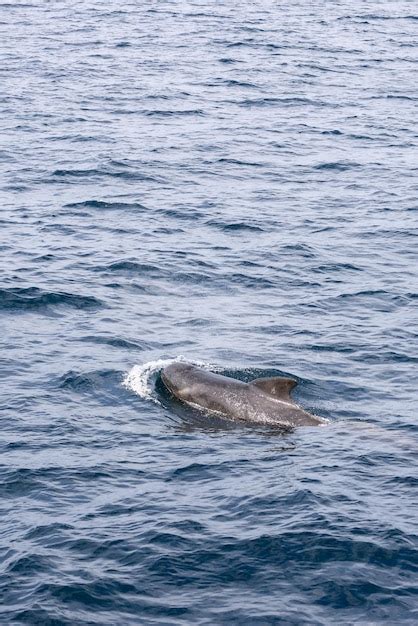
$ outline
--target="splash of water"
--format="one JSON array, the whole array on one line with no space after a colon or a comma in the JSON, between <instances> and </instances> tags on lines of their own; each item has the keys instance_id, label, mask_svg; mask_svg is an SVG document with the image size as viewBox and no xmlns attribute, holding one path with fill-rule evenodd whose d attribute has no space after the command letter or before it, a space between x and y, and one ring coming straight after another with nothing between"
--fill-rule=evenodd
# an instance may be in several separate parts
<instances>
[{"instance_id":1,"label":"splash of water","mask_svg":"<svg viewBox=\"0 0 418 626\"><path fill-rule=\"evenodd\" d=\"M123 385L128 389L132 391L144 399L151 400L158 403L158 398L153 394L154 390L155 380L159 372L165 367L174 362L187 362L206 369L213 369L213 365L195 360L187 359L182 355L169 359L160 359L140 365L134 365L126 375L123 381Z\"/></svg>"}]
</instances>

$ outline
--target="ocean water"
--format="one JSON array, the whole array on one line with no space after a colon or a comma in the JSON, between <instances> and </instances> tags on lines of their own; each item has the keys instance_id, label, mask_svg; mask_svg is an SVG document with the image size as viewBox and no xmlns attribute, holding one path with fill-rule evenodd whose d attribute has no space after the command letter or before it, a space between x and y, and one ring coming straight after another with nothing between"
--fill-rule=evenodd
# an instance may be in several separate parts
<instances>
[{"instance_id":1,"label":"ocean water","mask_svg":"<svg viewBox=\"0 0 418 626\"><path fill-rule=\"evenodd\" d=\"M0 329L1 423L0 446L0 623L6 624L79 625L150 624L416 624L418 620L418 212L417 3L406 0L254 2L31 0L0 4ZM304 428L285 434L200 413L172 402L163 391L158 371L172 360L190 361L243 380L282 373L299 380L295 396L302 407L331 421L326 428Z\"/></svg>"}]
</instances>

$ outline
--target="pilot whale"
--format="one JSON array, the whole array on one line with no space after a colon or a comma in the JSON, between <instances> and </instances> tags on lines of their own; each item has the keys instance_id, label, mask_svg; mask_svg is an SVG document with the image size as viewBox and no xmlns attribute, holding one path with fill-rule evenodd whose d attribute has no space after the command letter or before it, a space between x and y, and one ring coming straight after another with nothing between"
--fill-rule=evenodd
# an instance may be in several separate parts
<instances>
[{"instance_id":1,"label":"pilot whale","mask_svg":"<svg viewBox=\"0 0 418 626\"><path fill-rule=\"evenodd\" d=\"M300 426L309 426L324 425L326 420L308 413L295 403L289 394L297 383L293 379L281 377L259 378L248 383L222 375L213 373L191 364L179 362L172 362L161 371L161 379L168 390L176 399L204 410L215 412L231 419L277 426L290 429Z\"/></svg>"}]
</instances>

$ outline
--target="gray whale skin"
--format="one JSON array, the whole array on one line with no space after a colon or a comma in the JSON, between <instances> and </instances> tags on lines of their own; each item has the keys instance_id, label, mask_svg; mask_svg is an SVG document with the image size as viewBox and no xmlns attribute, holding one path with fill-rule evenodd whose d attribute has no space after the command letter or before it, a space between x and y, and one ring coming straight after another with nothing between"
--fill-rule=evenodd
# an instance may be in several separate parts
<instances>
[{"instance_id":1,"label":"gray whale skin","mask_svg":"<svg viewBox=\"0 0 418 626\"><path fill-rule=\"evenodd\" d=\"M161 377L164 384L174 397L183 402L194 405L201 409L215 412L231 419L280 426L286 428L291 428L299 426L313 426L326 424L326 420L306 412L294 402L290 396L290 392L297 383L292 379L280 377L260 378L247 383L225 376L210 372L191 364L179 362L174 362L165 367L161 372Z\"/></svg>"}]
</instances>

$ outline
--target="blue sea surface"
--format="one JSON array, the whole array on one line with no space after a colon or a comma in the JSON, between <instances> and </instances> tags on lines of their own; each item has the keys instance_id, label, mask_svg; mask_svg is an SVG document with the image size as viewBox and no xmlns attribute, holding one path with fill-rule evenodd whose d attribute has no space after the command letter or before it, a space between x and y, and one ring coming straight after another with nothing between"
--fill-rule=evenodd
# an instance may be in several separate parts
<instances>
[{"instance_id":1,"label":"blue sea surface","mask_svg":"<svg viewBox=\"0 0 418 626\"><path fill-rule=\"evenodd\" d=\"M0 4L0 379L0 624L80 625L287 624L418 624L418 4L408 0L258 2L29 0ZM160 370L172 360L184 360L247 381L261 376L288 375L299 381L294 397L306 410L329 419L329 425L282 434L270 428L230 421L170 402L161 390Z\"/></svg>"}]
</instances>

